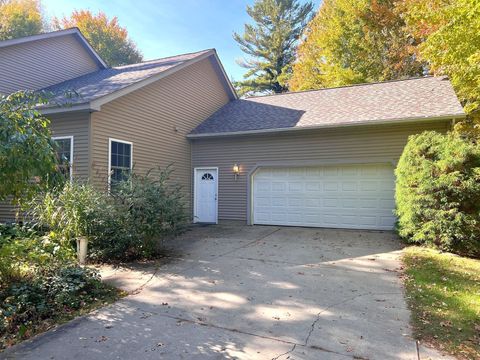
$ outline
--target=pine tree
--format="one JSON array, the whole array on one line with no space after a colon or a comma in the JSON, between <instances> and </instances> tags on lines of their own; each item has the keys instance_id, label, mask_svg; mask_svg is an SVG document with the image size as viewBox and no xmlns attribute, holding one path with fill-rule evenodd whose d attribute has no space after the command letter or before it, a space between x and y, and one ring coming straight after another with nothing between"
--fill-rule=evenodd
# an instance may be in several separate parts
<instances>
[{"instance_id":1,"label":"pine tree","mask_svg":"<svg viewBox=\"0 0 480 360\"><path fill-rule=\"evenodd\" d=\"M240 94L245 95L254 93L267 92L282 93L288 90L286 82L291 73L291 67L295 57L295 51L298 40L302 33L304 28L310 19L313 8L313 3L300 4L298 0L256 0L253 6L247 6L247 13L253 20L253 24L245 24L243 35L234 32L234 38L238 43L242 51L250 57L238 61L240 65L248 70L244 75L244 80L235 83Z\"/></svg>"}]
</instances>

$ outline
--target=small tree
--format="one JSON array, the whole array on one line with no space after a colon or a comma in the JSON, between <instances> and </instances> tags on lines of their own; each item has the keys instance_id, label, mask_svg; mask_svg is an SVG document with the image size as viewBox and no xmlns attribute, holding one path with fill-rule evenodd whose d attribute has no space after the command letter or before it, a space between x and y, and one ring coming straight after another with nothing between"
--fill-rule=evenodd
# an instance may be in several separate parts
<instances>
[{"instance_id":1,"label":"small tree","mask_svg":"<svg viewBox=\"0 0 480 360\"><path fill-rule=\"evenodd\" d=\"M14 203L19 203L21 199L28 199L38 190L44 188L61 179L55 170L57 162L55 148L49 127L49 120L38 111L36 106L47 103L47 97L40 93L21 91L7 96L0 96L0 201L12 196Z\"/></svg>"},{"instance_id":2,"label":"small tree","mask_svg":"<svg viewBox=\"0 0 480 360\"><path fill-rule=\"evenodd\" d=\"M90 10L79 10L72 13L70 17L61 19L54 18L53 23L54 28L60 29L74 27L78 27L82 33L105 62L111 66L115 66L136 63L142 61L142 55L132 40L128 38L128 34L127 30L119 25L117 17L110 19L102 11L95 15Z\"/></svg>"},{"instance_id":3,"label":"small tree","mask_svg":"<svg viewBox=\"0 0 480 360\"><path fill-rule=\"evenodd\" d=\"M291 66L295 58L295 50L298 40L310 18L313 7L311 1L301 5L298 0L256 0L253 6L247 6L247 12L253 20L254 24L245 24L244 35L234 33L234 38L238 43L242 51L252 58L240 60L239 64L249 70L244 76L245 81L235 82L240 94L246 94L258 92L270 92L281 93L287 91L286 81L291 73Z\"/></svg>"},{"instance_id":4,"label":"small tree","mask_svg":"<svg viewBox=\"0 0 480 360\"><path fill-rule=\"evenodd\" d=\"M453 134L444 135L433 132L426 132L410 138L399 161L396 171L396 200L399 234L410 242L434 246L441 249L474 256L480 256L480 146Z\"/></svg>"}]
</instances>

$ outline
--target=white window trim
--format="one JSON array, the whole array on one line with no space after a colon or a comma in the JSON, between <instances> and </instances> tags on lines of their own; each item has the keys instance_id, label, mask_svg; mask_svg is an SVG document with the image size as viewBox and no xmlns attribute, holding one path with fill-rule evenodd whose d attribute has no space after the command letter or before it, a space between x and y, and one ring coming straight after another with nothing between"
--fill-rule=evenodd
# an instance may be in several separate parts
<instances>
[{"instance_id":1,"label":"white window trim","mask_svg":"<svg viewBox=\"0 0 480 360\"><path fill-rule=\"evenodd\" d=\"M74 136L55 136L51 138L53 139L51 140L61 140L70 139L70 156L69 169L69 173L70 181L73 181L73 170L74 142Z\"/></svg>"},{"instance_id":2,"label":"white window trim","mask_svg":"<svg viewBox=\"0 0 480 360\"><path fill-rule=\"evenodd\" d=\"M131 142L114 138L109 138L108 147L108 181L108 190L110 193L111 179L111 156L112 142L116 142L120 143L129 144L131 149L130 154L130 170L132 170L133 164L133 142Z\"/></svg>"}]
</instances>

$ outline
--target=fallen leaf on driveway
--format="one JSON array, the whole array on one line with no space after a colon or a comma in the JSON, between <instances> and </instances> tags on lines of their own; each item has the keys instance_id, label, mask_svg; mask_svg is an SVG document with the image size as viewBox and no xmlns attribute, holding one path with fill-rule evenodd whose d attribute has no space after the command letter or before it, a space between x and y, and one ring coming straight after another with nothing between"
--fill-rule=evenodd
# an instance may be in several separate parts
<instances>
[{"instance_id":1,"label":"fallen leaf on driveway","mask_svg":"<svg viewBox=\"0 0 480 360\"><path fill-rule=\"evenodd\" d=\"M104 342L109 339L105 336L101 336L101 337L94 341L99 342Z\"/></svg>"}]
</instances>

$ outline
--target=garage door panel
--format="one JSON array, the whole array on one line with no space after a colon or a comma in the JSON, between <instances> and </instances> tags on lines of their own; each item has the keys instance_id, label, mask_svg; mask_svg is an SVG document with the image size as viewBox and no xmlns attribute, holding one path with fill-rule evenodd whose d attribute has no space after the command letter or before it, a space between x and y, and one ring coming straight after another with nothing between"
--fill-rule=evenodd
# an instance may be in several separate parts
<instances>
[{"instance_id":1,"label":"garage door panel","mask_svg":"<svg viewBox=\"0 0 480 360\"><path fill-rule=\"evenodd\" d=\"M344 181L346 182L342 182L342 191L357 191L357 183L353 181Z\"/></svg>"},{"instance_id":2,"label":"garage door panel","mask_svg":"<svg viewBox=\"0 0 480 360\"><path fill-rule=\"evenodd\" d=\"M392 199L380 199L380 208L383 209L394 209L395 205L395 201Z\"/></svg>"},{"instance_id":3,"label":"garage door panel","mask_svg":"<svg viewBox=\"0 0 480 360\"><path fill-rule=\"evenodd\" d=\"M299 181L289 181L288 184L288 188L289 192L303 192L304 190L304 183Z\"/></svg>"},{"instance_id":4,"label":"garage door panel","mask_svg":"<svg viewBox=\"0 0 480 360\"><path fill-rule=\"evenodd\" d=\"M338 191L339 186L338 182L332 181L326 181L323 183L324 185L323 187L325 192L334 192Z\"/></svg>"},{"instance_id":5,"label":"garage door panel","mask_svg":"<svg viewBox=\"0 0 480 360\"><path fill-rule=\"evenodd\" d=\"M271 185L272 191L277 192L285 192L287 188L287 186L286 182L284 182L272 181Z\"/></svg>"},{"instance_id":6,"label":"garage door panel","mask_svg":"<svg viewBox=\"0 0 480 360\"><path fill-rule=\"evenodd\" d=\"M392 229L395 219L393 215L394 203L394 182L393 167L386 165L342 165L337 166L311 167L280 169L271 168L259 169L253 179L253 223L260 224L331 227L365 229Z\"/></svg>"},{"instance_id":7,"label":"garage door panel","mask_svg":"<svg viewBox=\"0 0 480 360\"><path fill-rule=\"evenodd\" d=\"M322 189L321 184L321 183L314 181L316 182L310 181L306 181L305 184L305 189L306 191L315 192L321 192Z\"/></svg>"}]
</instances>

